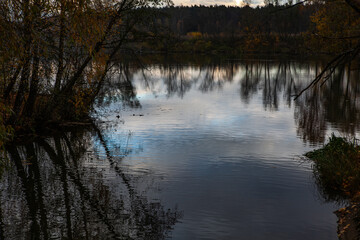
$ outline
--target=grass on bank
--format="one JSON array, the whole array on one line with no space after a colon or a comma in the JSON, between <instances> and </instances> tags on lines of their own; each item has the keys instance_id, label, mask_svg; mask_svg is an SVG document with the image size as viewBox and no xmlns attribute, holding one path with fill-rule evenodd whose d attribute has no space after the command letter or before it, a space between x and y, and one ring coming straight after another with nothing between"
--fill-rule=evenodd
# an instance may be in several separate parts
<instances>
[{"instance_id":1,"label":"grass on bank","mask_svg":"<svg viewBox=\"0 0 360 240\"><path fill-rule=\"evenodd\" d=\"M345 138L339 137L332 135L329 140L329 141L323 148L306 153L305 156L314 161L314 171L316 179L320 187L324 192L326 197L329 200L339 200L343 199L358 200L360 199L360 147L355 139L351 141Z\"/></svg>"}]
</instances>

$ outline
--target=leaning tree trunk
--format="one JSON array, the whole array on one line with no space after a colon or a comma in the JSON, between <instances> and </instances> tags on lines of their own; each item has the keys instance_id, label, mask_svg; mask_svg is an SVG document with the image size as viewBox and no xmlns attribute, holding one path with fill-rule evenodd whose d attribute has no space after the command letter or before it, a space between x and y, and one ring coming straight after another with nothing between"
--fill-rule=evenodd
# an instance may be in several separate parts
<instances>
[{"instance_id":1,"label":"leaning tree trunk","mask_svg":"<svg viewBox=\"0 0 360 240\"><path fill-rule=\"evenodd\" d=\"M104 44L111 33L112 29L117 22L120 18L123 11L124 11L125 3L128 1L124 1L119 7L116 12L111 18L108 23L106 28L101 38L95 45L93 51L91 51L79 67L68 81L64 85L59 91L55 91L54 95L46 110L48 113L52 113L52 116L56 116L57 113L63 111L62 106L63 108L62 102L64 102L64 99L68 99L71 95L73 90L74 85L76 84L81 77L85 69L91 62L96 54L98 54L103 48Z\"/></svg>"},{"instance_id":2,"label":"leaning tree trunk","mask_svg":"<svg viewBox=\"0 0 360 240\"><path fill-rule=\"evenodd\" d=\"M29 77L30 77L31 57L32 34L31 30L32 24L30 9L30 1L28 0L23 2L24 19L23 17L24 25L23 31L24 37L23 35L24 41L24 50L23 67L19 85L15 100L13 107L12 115L9 120L10 124L16 123L19 117L25 96L25 92L28 85Z\"/></svg>"},{"instance_id":3,"label":"leaning tree trunk","mask_svg":"<svg viewBox=\"0 0 360 240\"><path fill-rule=\"evenodd\" d=\"M30 86L29 95L24 108L24 113L26 117L30 117L33 113L34 106L35 104L39 86L39 69L40 61L39 52L39 48L38 43L34 48L34 53L32 69L31 83Z\"/></svg>"},{"instance_id":4,"label":"leaning tree trunk","mask_svg":"<svg viewBox=\"0 0 360 240\"><path fill-rule=\"evenodd\" d=\"M58 64L58 70L56 76L55 86L54 89L55 94L58 94L59 90L60 92L61 82L62 78L64 69L64 48L65 28L65 12L64 1L61 1L60 12L60 20L59 39L59 45Z\"/></svg>"}]
</instances>

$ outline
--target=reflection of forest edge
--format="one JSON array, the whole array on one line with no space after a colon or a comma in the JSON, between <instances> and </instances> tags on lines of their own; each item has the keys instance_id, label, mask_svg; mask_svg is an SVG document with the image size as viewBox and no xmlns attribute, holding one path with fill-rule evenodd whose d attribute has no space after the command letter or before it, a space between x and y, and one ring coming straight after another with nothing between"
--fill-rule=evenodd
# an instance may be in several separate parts
<instances>
[{"instance_id":1,"label":"reflection of forest edge","mask_svg":"<svg viewBox=\"0 0 360 240\"><path fill-rule=\"evenodd\" d=\"M156 94L156 86L162 83L168 97L177 96L182 98L191 89L196 88L200 91L205 92L221 89L227 83L239 82L239 95L242 101L247 105L256 94L261 94L264 110L279 111L279 104L283 101L288 108L295 104L294 118L296 122L298 135L306 142L313 144L323 143L326 138L326 130L333 126L345 135L353 135L360 129L359 112L360 105L358 99L360 88L358 83L359 71L353 66L340 66L327 82L309 90L299 99L293 102L293 96L300 92L324 67L324 62L307 60L302 62L283 60L261 60L256 59L248 60L228 60L224 58L217 61L205 57L201 57L186 60L186 54L184 61L176 60L172 57L166 58L155 58L162 63L145 65L145 70L130 64L120 64L116 71L121 74L113 74L112 83L105 88L100 103L104 103L104 95L109 100L108 92L115 87L120 90L123 102L133 106L141 106L136 96L136 88L133 82L137 75L141 75L143 86ZM148 63L145 57L144 64Z\"/></svg>"},{"instance_id":2,"label":"reflection of forest edge","mask_svg":"<svg viewBox=\"0 0 360 240\"><path fill-rule=\"evenodd\" d=\"M139 194L133 181L130 173L125 173L120 165L121 158L113 158L107 146L106 139L95 125L92 132L85 131L69 132L56 136L17 146L6 146L7 154L10 161L10 167L2 173L0 221L0 239L47 239L51 238L60 239L163 239L170 234L171 230L182 214L176 208L165 210L161 203L148 201L146 197ZM105 152L106 156L90 154L92 136L95 137ZM115 177L116 182L115 186L109 182L109 175ZM102 169L96 166L95 162L99 162L103 165Z\"/></svg>"}]
</instances>

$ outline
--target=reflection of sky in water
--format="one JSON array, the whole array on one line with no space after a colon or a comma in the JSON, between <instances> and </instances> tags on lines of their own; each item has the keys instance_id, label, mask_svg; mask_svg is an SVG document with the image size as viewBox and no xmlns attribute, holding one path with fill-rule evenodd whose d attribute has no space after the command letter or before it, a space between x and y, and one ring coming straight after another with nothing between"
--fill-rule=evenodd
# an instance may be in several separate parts
<instances>
[{"instance_id":1,"label":"reflection of sky in water","mask_svg":"<svg viewBox=\"0 0 360 240\"><path fill-rule=\"evenodd\" d=\"M124 150L133 150L120 164L132 174L150 173L160 177L157 181L158 191L153 198L159 198L165 206L171 207L177 204L180 210L184 211L184 218L175 227L173 239L336 239L336 218L333 212L337 207L330 204L325 204L319 199L312 175L310 163L301 161L300 156L310 149L297 135L293 107L289 108L280 97L277 111L264 110L262 90L255 93L247 104L241 101L239 94L240 88L239 80L245 75L238 69L232 82L223 82L221 88L207 92L199 91L200 82L195 81L190 90L181 98L177 96L168 97L166 88L158 76L159 72L153 71L151 89L147 89L141 81L141 75L135 75L135 84L142 108L138 109L123 109L120 120L110 114L105 120L116 124L105 129L104 134L112 147L112 151L116 151L115 146L120 147ZM121 108L121 102L109 105L110 112ZM194 70L186 73L192 79L202 74ZM298 70L301 79L306 73Z\"/></svg>"}]
</instances>

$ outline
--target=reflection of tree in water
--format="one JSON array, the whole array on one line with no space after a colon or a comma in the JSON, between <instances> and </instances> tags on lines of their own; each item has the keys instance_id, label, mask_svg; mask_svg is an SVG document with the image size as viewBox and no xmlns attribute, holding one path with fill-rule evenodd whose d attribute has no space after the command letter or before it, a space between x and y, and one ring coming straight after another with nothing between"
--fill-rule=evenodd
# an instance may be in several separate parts
<instances>
[{"instance_id":1,"label":"reflection of tree in water","mask_svg":"<svg viewBox=\"0 0 360 240\"><path fill-rule=\"evenodd\" d=\"M245 103L248 103L250 98L261 90L262 90L262 100L265 110L278 111L281 94L285 103L289 108L293 103L293 95L306 86L307 82L313 78L314 74L310 64L304 64L293 62L281 61L283 62L273 62L261 61L257 62L252 61L245 63L245 73L240 81L241 87L240 95ZM310 109L306 102L319 97L317 94L309 94L304 102L296 101L295 117L298 127L298 133L305 141L316 142L322 142L324 139L324 126L320 125L322 124L323 113L320 109L323 105L313 105Z\"/></svg>"},{"instance_id":2,"label":"reflection of tree in water","mask_svg":"<svg viewBox=\"0 0 360 240\"><path fill-rule=\"evenodd\" d=\"M236 65L228 63L224 65L219 64L195 65L162 64L153 69L149 72L144 72L144 80L148 88L154 91L155 87L160 79L165 87L167 98L176 95L183 98L185 95L191 88L196 86L200 91L205 92L217 90L221 89L226 82L231 82L237 69L236 70ZM158 75L156 71L156 70L158 70Z\"/></svg>"},{"instance_id":3,"label":"reflection of tree in water","mask_svg":"<svg viewBox=\"0 0 360 240\"><path fill-rule=\"evenodd\" d=\"M358 84L359 74L359 70L351 71L348 65L338 68L333 76L322 86L312 89L304 94L301 98L296 101L296 107L295 118L298 124L298 131L299 135L303 136L304 141L309 141L312 143L320 143L324 141L326 137L325 135L327 127L331 126L337 128L342 134L351 135L353 136L360 128L360 111L360 105L358 99L360 92L360 85Z\"/></svg>"},{"instance_id":4,"label":"reflection of tree in water","mask_svg":"<svg viewBox=\"0 0 360 240\"><path fill-rule=\"evenodd\" d=\"M147 73L145 71L144 77L147 87L154 89L157 81L161 79L166 88L166 92L168 97L172 96L176 94L182 98L193 86L203 92L213 91L222 89L225 83L231 83L240 74L240 94L243 101L248 103L252 96L262 89L263 97L263 102L265 109L273 110L277 110L279 106L279 94L283 93L288 104L291 105L292 100L291 96L299 87L296 79L298 76L297 70L298 66L294 63L288 62L256 61L239 62L229 61L225 63L218 63L202 65L184 65L164 64L154 67L160 70L159 74L152 76L153 72Z\"/></svg>"},{"instance_id":5,"label":"reflection of tree in water","mask_svg":"<svg viewBox=\"0 0 360 240\"><path fill-rule=\"evenodd\" d=\"M340 127L342 132L354 134L356 130L360 128L360 122L358 121L360 112L359 113L360 107L359 101L357 101L360 94L359 71L351 71L350 66L340 68L336 74L332 77L330 84L327 84L324 90L324 105L328 107L327 112L326 119L332 124Z\"/></svg>"},{"instance_id":6,"label":"reflection of tree in water","mask_svg":"<svg viewBox=\"0 0 360 240\"><path fill-rule=\"evenodd\" d=\"M315 144L324 142L326 131L329 126L335 127L345 134L354 135L360 128L359 113L360 107L358 99L360 91L360 86L358 82L359 76L359 70L352 71L349 67L344 67L338 69L329 81L321 87L310 89L299 99L295 103L295 111L294 116L298 127L297 131L298 135L302 137L305 142L309 142ZM297 93L307 85L321 69L321 66L310 64L302 64L294 62L284 62L248 61L250 62L240 63L240 69L244 72L240 81L240 93L241 99L247 104L253 96L262 90L262 97L263 105L266 110L278 111L279 107L279 100L281 96L289 107L293 104L292 96Z\"/></svg>"},{"instance_id":7,"label":"reflection of tree in water","mask_svg":"<svg viewBox=\"0 0 360 240\"><path fill-rule=\"evenodd\" d=\"M319 143L323 143L325 139L326 127L326 122L324 116L324 111L323 106L318 98L321 98L317 93L316 89L315 91L311 91L312 94L306 94L305 100L302 99L298 101L296 106L294 116L295 114L295 120L298 126L297 130L297 134L302 137L304 142L309 142L313 144Z\"/></svg>"},{"instance_id":8,"label":"reflection of tree in water","mask_svg":"<svg viewBox=\"0 0 360 240\"><path fill-rule=\"evenodd\" d=\"M7 146L7 153L12 166L2 175L1 190L1 204L0 235L1 239L125 239L164 239L174 226L181 214L176 210L165 210L159 202L152 203L138 193L133 186L131 174L125 174L119 164L120 159L113 159L100 130L95 128L94 133L105 150L106 158L102 160L94 153L89 154L91 143L91 137L88 132L72 132L46 139L41 139L33 143L29 143L18 146ZM101 163L102 169L96 165ZM110 181L111 176L115 181Z\"/></svg>"},{"instance_id":9,"label":"reflection of tree in water","mask_svg":"<svg viewBox=\"0 0 360 240\"><path fill-rule=\"evenodd\" d=\"M134 72L131 67L129 63L114 63L114 66L108 74L107 76L107 80L105 84L103 84L102 88L99 92L97 99L97 103L98 107L103 107L115 101L121 100L124 105L132 107L141 107L140 103L137 97L136 89L133 83Z\"/></svg>"},{"instance_id":10,"label":"reflection of tree in water","mask_svg":"<svg viewBox=\"0 0 360 240\"><path fill-rule=\"evenodd\" d=\"M244 73L240 81L241 86L240 95L242 99L247 104L251 98L261 90L262 92L262 100L265 110L278 111L281 97L283 98L287 106L291 106L293 101L291 96L305 85L304 80L311 77L311 76L308 64L304 64L286 61L248 61L242 64Z\"/></svg>"},{"instance_id":11,"label":"reflection of tree in water","mask_svg":"<svg viewBox=\"0 0 360 240\"><path fill-rule=\"evenodd\" d=\"M300 98L293 102L293 96L306 86L324 66L316 62L272 61L255 60L239 61L230 61L219 63L194 64L190 65L169 63L148 66L149 71L143 68L122 64L115 70L120 73L113 74L112 84L103 90L102 94L109 97L99 99L111 99L111 94L107 94L115 89L121 94L124 103L131 106L140 106L134 85L134 77L140 73L144 86L153 91L156 96L158 91L165 91L167 97L178 96L182 98L186 93L195 88L203 92L215 91L223 88L226 83L239 81L239 93L243 102L248 104L253 97L261 92L262 103L265 110L278 111L281 102L290 107L295 103L295 120L298 127L297 134L306 142L316 144L324 142L326 131L329 127L334 127L345 134L353 135L360 128L359 113L359 103L358 98L360 87L357 80L360 76L358 70L352 70L348 67L339 68L328 82L319 88L310 89Z\"/></svg>"},{"instance_id":12,"label":"reflection of tree in water","mask_svg":"<svg viewBox=\"0 0 360 240\"><path fill-rule=\"evenodd\" d=\"M182 71L182 67L178 65L162 65L160 68L160 72L163 77L163 80L166 87L168 97L169 97L177 93L180 98L184 97L185 93L190 90L192 83L192 82L196 80L191 75L184 71Z\"/></svg>"},{"instance_id":13,"label":"reflection of tree in water","mask_svg":"<svg viewBox=\"0 0 360 240\"><path fill-rule=\"evenodd\" d=\"M223 88L224 83L233 81L234 75L236 71L236 65L233 63L229 62L223 66L216 64L206 66L206 68L202 67L200 70L204 73L204 77L200 79L200 83L199 88L202 92L206 92L211 91L218 90Z\"/></svg>"}]
</instances>

